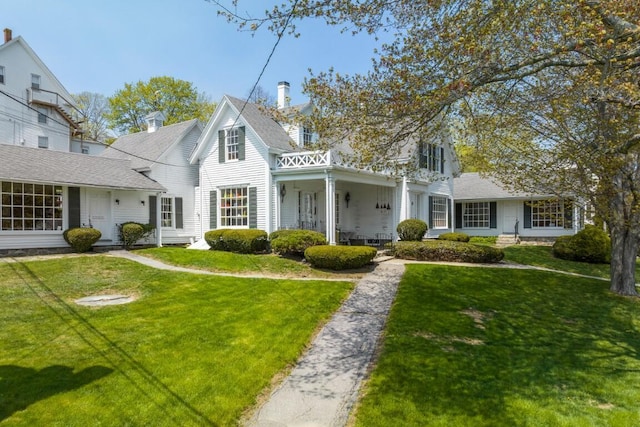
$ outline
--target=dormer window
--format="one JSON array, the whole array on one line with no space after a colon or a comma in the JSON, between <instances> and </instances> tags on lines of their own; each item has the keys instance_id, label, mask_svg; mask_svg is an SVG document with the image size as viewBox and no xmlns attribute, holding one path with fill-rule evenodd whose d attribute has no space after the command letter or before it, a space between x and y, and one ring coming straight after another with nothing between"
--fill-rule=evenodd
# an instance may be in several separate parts
<instances>
[{"instance_id":1,"label":"dormer window","mask_svg":"<svg viewBox=\"0 0 640 427\"><path fill-rule=\"evenodd\" d=\"M40 88L41 82L41 76L36 74L31 74L31 88L37 90L41 89Z\"/></svg>"},{"instance_id":2,"label":"dormer window","mask_svg":"<svg viewBox=\"0 0 640 427\"><path fill-rule=\"evenodd\" d=\"M4 84L5 82L5 68L4 66L0 66L0 84Z\"/></svg>"},{"instance_id":3,"label":"dormer window","mask_svg":"<svg viewBox=\"0 0 640 427\"><path fill-rule=\"evenodd\" d=\"M313 133L311 128L306 126L304 127L303 128L303 146L308 146L312 144L313 140Z\"/></svg>"}]
</instances>

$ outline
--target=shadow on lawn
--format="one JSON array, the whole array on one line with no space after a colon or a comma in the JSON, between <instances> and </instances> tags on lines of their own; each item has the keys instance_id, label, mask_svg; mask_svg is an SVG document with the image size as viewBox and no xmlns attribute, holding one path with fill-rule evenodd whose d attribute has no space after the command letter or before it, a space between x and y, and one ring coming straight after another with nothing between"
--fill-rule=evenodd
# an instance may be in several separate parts
<instances>
[{"instance_id":1,"label":"shadow on lawn","mask_svg":"<svg viewBox=\"0 0 640 427\"><path fill-rule=\"evenodd\" d=\"M0 395L2 399L0 403L0 422L9 417L14 413L25 409L32 404L59 393L79 388L112 373L113 369L102 366L92 366L75 373L71 367L59 365L50 366L39 370L13 365L0 365Z\"/></svg>"},{"instance_id":2,"label":"shadow on lawn","mask_svg":"<svg viewBox=\"0 0 640 427\"><path fill-rule=\"evenodd\" d=\"M606 418L605 411L615 407L637 420L624 388L640 379L640 336L637 325L638 300L615 296L608 291L606 283L588 279L568 278L555 274L528 271L432 267L408 269L400 289L391 318L384 350L378 368L381 372L376 390L386 390L409 403L430 420L440 417L472 419L483 425L512 425L550 421L544 417L587 415ZM468 313L477 313L475 319ZM611 392L621 387L621 392Z\"/></svg>"}]
</instances>

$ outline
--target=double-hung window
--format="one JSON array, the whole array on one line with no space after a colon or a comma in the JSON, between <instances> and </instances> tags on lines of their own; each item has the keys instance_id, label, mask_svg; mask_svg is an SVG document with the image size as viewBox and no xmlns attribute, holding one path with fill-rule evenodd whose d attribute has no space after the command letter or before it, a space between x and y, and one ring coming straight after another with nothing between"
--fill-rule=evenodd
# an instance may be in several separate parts
<instances>
[{"instance_id":1,"label":"double-hung window","mask_svg":"<svg viewBox=\"0 0 640 427\"><path fill-rule=\"evenodd\" d=\"M447 214L448 198L441 196L431 196L431 227L435 229L441 228L447 228Z\"/></svg>"},{"instance_id":2,"label":"double-hung window","mask_svg":"<svg viewBox=\"0 0 640 427\"><path fill-rule=\"evenodd\" d=\"M0 84L4 84L5 82L5 67L0 65Z\"/></svg>"},{"instance_id":3,"label":"double-hung window","mask_svg":"<svg viewBox=\"0 0 640 427\"><path fill-rule=\"evenodd\" d=\"M47 123L48 113L48 109L45 107L39 106L38 108L37 106L38 116L38 123L42 124L46 124Z\"/></svg>"},{"instance_id":4,"label":"double-hung window","mask_svg":"<svg viewBox=\"0 0 640 427\"><path fill-rule=\"evenodd\" d=\"M420 145L419 158L419 167L427 170L431 172L435 172L444 173L444 149L439 145L431 143L423 143Z\"/></svg>"},{"instance_id":5,"label":"double-hung window","mask_svg":"<svg viewBox=\"0 0 640 427\"><path fill-rule=\"evenodd\" d=\"M233 128L226 131L225 141L226 155L226 160L238 160L239 156L238 157L239 151L239 132L237 128Z\"/></svg>"},{"instance_id":6,"label":"double-hung window","mask_svg":"<svg viewBox=\"0 0 640 427\"><path fill-rule=\"evenodd\" d=\"M173 226L173 198L169 197L161 197L161 227L169 228Z\"/></svg>"},{"instance_id":7,"label":"double-hung window","mask_svg":"<svg viewBox=\"0 0 640 427\"><path fill-rule=\"evenodd\" d=\"M225 188L220 190L220 222L222 227L245 227L249 225L248 220L248 187L234 187L232 188Z\"/></svg>"},{"instance_id":8,"label":"double-hung window","mask_svg":"<svg viewBox=\"0 0 640 427\"><path fill-rule=\"evenodd\" d=\"M311 128L306 126L304 127L303 128L303 146L307 147L308 146L312 144L313 140L313 133Z\"/></svg>"},{"instance_id":9,"label":"double-hung window","mask_svg":"<svg viewBox=\"0 0 640 427\"><path fill-rule=\"evenodd\" d=\"M560 200L547 200L545 201L536 201L531 204L531 222L532 228L560 228L564 227L564 203Z\"/></svg>"},{"instance_id":10,"label":"double-hung window","mask_svg":"<svg viewBox=\"0 0 640 427\"><path fill-rule=\"evenodd\" d=\"M49 141L47 136L38 136L38 148L42 148L46 149L49 148Z\"/></svg>"},{"instance_id":11,"label":"double-hung window","mask_svg":"<svg viewBox=\"0 0 640 427\"><path fill-rule=\"evenodd\" d=\"M462 228L490 228L490 202L467 202L462 204L463 205L462 218Z\"/></svg>"},{"instance_id":12,"label":"double-hung window","mask_svg":"<svg viewBox=\"0 0 640 427\"><path fill-rule=\"evenodd\" d=\"M40 89L41 81L41 76L36 74L31 74L31 88L34 89L38 90Z\"/></svg>"}]
</instances>

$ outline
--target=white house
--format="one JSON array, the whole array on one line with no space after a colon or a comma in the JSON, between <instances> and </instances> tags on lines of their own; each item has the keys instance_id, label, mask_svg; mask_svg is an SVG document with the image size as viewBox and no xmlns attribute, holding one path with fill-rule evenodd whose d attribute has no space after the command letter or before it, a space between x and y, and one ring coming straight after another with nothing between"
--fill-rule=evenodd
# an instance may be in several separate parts
<instances>
[{"instance_id":1,"label":"white house","mask_svg":"<svg viewBox=\"0 0 640 427\"><path fill-rule=\"evenodd\" d=\"M119 243L117 225L126 221L149 222L149 196L157 197L168 191L165 187L132 168L133 161L73 153L72 140L78 137L80 129L70 114L74 107L70 94L21 37L13 38L10 29L4 29L4 42L0 47L0 253L13 253L20 249L67 248L61 233L67 228L85 226L100 229L103 238L96 245L113 245Z\"/></svg>"},{"instance_id":2,"label":"white house","mask_svg":"<svg viewBox=\"0 0 640 427\"><path fill-rule=\"evenodd\" d=\"M454 179L455 219L455 230L474 236L511 236L525 240L530 239L554 239L560 235L574 234L584 227L584 212L581 205L568 197L563 199L547 194L532 194L507 191L498 183L477 173L465 173Z\"/></svg>"},{"instance_id":3,"label":"white house","mask_svg":"<svg viewBox=\"0 0 640 427\"><path fill-rule=\"evenodd\" d=\"M158 111L147 116L147 130L119 137L111 146L101 153L101 157L129 160L133 169L163 186L167 190L160 195L159 201L154 194L149 200L135 201L139 204L147 204L148 216L142 222L160 226L162 233L162 244L172 244L187 243L197 238L200 234L198 217L195 212L196 200L195 190L198 185L198 164L189 164L189 156L202 132L202 125L195 119L163 127L164 116ZM123 210L125 206L116 206L116 210ZM157 221L158 213L161 220Z\"/></svg>"},{"instance_id":4,"label":"white house","mask_svg":"<svg viewBox=\"0 0 640 427\"><path fill-rule=\"evenodd\" d=\"M453 229L453 177L458 174L458 163L447 137L418 147L405 158L398 161L419 161L422 168L415 177L397 176L355 168L343 162L336 150L320 151L309 150L314 137L309 130L294 124L279 124L263 107L229 96L224 96L205 128L191 157L191 163L200 165L199 205L195 208L201 220L201 233L218 228L257 228L270 232L284 228L298 228L313 229L324 233L331 244L349 240L374 245L395 238L395 226L406 218L418 218L428 221L430 237ZM278 88L280 108L296 108L287 106L289 84L282 81ZM309 108L306 104L297 109Z\"/></svg>"}]
</instances>

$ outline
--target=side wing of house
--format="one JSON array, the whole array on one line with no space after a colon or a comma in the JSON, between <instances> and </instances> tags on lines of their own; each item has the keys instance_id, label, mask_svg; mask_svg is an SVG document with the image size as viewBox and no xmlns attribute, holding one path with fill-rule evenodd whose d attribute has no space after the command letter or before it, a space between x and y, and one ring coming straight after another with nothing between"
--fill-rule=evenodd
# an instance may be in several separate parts
<instances>
[{"instance_id":1,"label":"side wing of house","mask_svg":"<svg viewBox=\"0 0 640 427\"><path fill-rule=\"evenodd\" d=\"M71 115L72 105L71 96L58 80L21 37L14 38L10 39L0 46L0 112L7 120L0 121L0 143L70 152L70 135L80 128Z\"/></svg>"}]
</instances>

